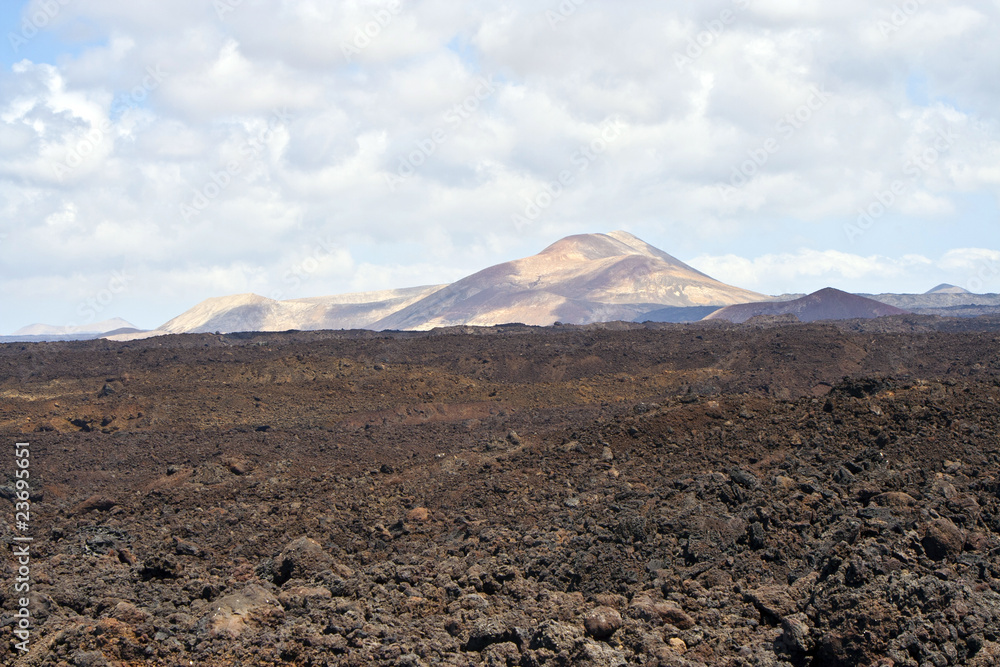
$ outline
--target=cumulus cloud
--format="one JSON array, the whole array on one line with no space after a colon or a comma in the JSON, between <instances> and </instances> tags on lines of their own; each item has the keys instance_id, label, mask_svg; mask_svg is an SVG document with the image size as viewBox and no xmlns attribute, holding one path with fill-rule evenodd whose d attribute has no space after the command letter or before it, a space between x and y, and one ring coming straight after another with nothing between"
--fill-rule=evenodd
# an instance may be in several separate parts
<instances>
[{"instance_id":1,"label":"cumulus cloud","mask_svg":"<svg viewBox=\"0 0 1000 667\"><path fill-rule=\"evenodd\" d=\"M209 295L248 291L294 297L441 282L493 263L535 252L563 234L626 228L728 282L766 291L802 291L833 281L864 291L924 289L926 271L959 282L980 271L968 252L953 255L917 234L887 236L880 231L901 224L951 226L956 248L994 245L1000 196L998 90L993 80L1000 64L992 33L1000 12L997 4L920 2L913 11L850 0L841 3L723 0L707 3L641 0L623 5L494 0L473 4L428 0L170 2L94 0L63 5L44 27L66 52L47 61L22 60L0 74L0 288L5 295L0 332L45 319L57 324L76 317L81 291L98 294L124 265L138 275L107 309L151 328ZM290 281L287 273L332 238L337 247L306 280ZM875 218L861 236L844 231L865 213ZM45 10L40 0L25 4L26 17ZM602 138L610 121L620 130Z\"/></svg>"},{"instance_id":2,"label":"cumulus cloud","mask_svg":"<svg viewBox=\"0 0 1000 667\"><path fill-rule=\"evenodd\" d=\"M720 280L770 294L809 292L829 286L849 291L871 293L909 291L923 292L941 283L953 284L978 292L994 283L993 291L1000 289L1000 252L981 248L964 248L949 251L936 259L914 254L892 257L880 255L865 256L837 251L820 251L804 249L791 253L771 254L750 258L734 255L712 256L703 255L690 260L691 265Z\"/></svg>"}]
</instances>

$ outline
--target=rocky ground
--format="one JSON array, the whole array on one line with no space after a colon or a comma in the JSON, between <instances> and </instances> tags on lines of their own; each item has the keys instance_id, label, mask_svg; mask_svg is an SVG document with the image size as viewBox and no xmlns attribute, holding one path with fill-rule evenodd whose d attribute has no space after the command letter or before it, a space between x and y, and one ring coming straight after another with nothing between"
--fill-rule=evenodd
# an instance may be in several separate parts
<instances>
[{"instance_id":1,"label":"rocky ground","mask_svg":"<svg viewBox=\"0 0 1000 667\"><path fill-rule=\"evenodd\" d=\"M88 342L0 345L0 435L7 443L0 496L13 499L13 442L31 442L32 532L32 651L23 657L14 650L13 504L1 503L7 554L0 569L4 665L402 665L924 666L1000 664L1000 319L954 320L909 316L833 325L753 321L746 325L615 325L583 327L460 329L418 334L351 332L173 336L129 343Z\"/></svg>"}]
</instances>

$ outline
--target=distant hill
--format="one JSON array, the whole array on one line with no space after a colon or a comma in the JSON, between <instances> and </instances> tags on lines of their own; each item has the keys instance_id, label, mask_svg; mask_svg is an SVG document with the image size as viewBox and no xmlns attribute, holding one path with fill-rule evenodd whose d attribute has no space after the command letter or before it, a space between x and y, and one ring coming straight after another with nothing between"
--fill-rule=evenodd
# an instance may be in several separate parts
<instances>
[{"instance_id":1,"label":"distant hill","mask_svg":"<svg viewBox=\"0 0 1000 667\"><path fill-rule=\"evenodd\" d=\"M81 325L60 326L44 324L34 324L20 328L11 335L16 337L29 336L40 337L51 336L70 336L82 334L103 334L118 329L136 329L134 325L121 318L115 318L103 321Z\"/></svg>"},{"instance_id":2,"label":"distant hill","mask_svg":"<svg viewBox=\"0 0 1000 667\"><path fill-rule=\"evenodd\" d=\"M245 294L207 299L186 312L158 327L158 331L168 333L187 333L253 331L267 331L372 328L373 323L389 314L441 289L441 285L278 301L254 294Z\"/></svg>"},{"instance_id":3,"label":"distant hill","mask_svg":"<svg viewBox=\"0 0 1000 667\"><path fill-rule=\"evenodd\" d=\"M738 323L744 322L753 317L762 316L794 315L802 322L822 320L867 319L891 315L906 314L908 311L870 299L831 288L825 288L803 297L789 301L739 304L723 308L707 316L706 320L720 319Z\"/></svg>"},{"instance_id":4,"label":"distant hill","mask_svg":"<svg viewBox=\"0 0 1000 667\"><path fill-rule=\"evenodd\" d=\"M947 283L943 283L926 292L925 294L971 294L968 290Z\"/></svg>"},{"instance_id":5,"label":"distant hill","mask_svg":"<svg viewBox=\"0 0 1000 667\"><path fill-rule=\"evenodd\" d=\"M647 312L633 319L634 322L643 322L687 323L698 321L719 310L721 306L693 306L685 307L681 306L679 307L666 307Z\"/></svg>"},{"instance_id":6,"label":"distant hill","mask_svg":"<svg viewBox=\"0 0 1000 667\"><path fill-rule=\"evenodd\" d=\"M933 310L974 306L992 308L1000 307L1000 294L975 294L955 287L956 291L940 290L935 289L923 294L860 294L862 296L907 310L915 312L924 312L928 314L936 314Z\"/></svg>"}]
</instances>

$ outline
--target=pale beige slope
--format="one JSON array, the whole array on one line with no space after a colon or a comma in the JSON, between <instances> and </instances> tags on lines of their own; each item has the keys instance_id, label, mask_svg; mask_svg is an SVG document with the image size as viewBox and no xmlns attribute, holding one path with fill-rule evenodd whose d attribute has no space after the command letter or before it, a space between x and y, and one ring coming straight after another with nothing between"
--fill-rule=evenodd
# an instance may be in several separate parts
<instances>
[{"instance_id":1,"label":"pale beige slope","mask_svg":"<svg viewBox=\"0 0 1000 667\"><path fill-rule=\"evenodd\" d=\"M58 335L91 334L103 333L123 328L135 328L132 324L120 318L115 318L104 321L81 325L60 326L43 324L34 324L20 328L12 334L16 336L25 335Z\"/></svg>"},{"instance_id":2,"label":"pale beige slope","mask_svg":"<svg viewBox=\"0 0 1000 667\"><path fill-rule=\"evenodd\" d=\"M440 289L439 285L361 293L357 293L278 301L254 294L244 294L207 299L189 310L159 327L159 332L180 333L256 331L270 331L366 328L374 322Z\"/></svg>"},{"instance_id":3,"label":"pale beige slope","mask_svg":"<svg viewBox=\"0 0 1000 667\"><path fill-rule=\"evenodd\" d=\"M662 306L686 306L723 305L768 300L766 296L719 282L628 233L619 231L608 234L588 234L571 236L558 241L536 255L490 267L450 285L375 323L373 329L424 329L465 324L484 325L512 322L548 326L556 321L579 324L620 319L629 320Z\"/></svg>"}]
</instances>

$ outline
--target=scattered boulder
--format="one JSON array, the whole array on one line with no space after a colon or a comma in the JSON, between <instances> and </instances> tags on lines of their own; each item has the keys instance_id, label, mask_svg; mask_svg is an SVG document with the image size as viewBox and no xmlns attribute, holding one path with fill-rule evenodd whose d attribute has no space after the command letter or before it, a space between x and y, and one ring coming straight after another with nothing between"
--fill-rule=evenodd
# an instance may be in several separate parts
<instances>
[{"instance_id":1,"label":"scattered boulder","mask_svg":"<svg viewBox=\"0 0 1000 667\"><path fill-rule=\"evenodd\" d=\"M921 542L927 556L933 560L939 561L950 557L954 557L960 554L964 548L965 540L964 532L947 519L937 519L932 521L927 525L924 536Z\"/></svg>"},{"instance_id":2,"label":"scattered boulder","mask_svg":"<svg viewBox=\"0 0 1000 667\"><path fill-rule=\"evenodd\" d=\"M121 601L115 606L111 613L111 617L128 624L134 625L138 625L144 622L150 618L150 614L131 603L126 601Z\"/></svg>"},{"instance_id":3,"label":"scattered boulder","mask_svg":"<svg viewBox=\"0 0 1000 667\"><path fill-rule=\"evenodd\" d=\"M310 579L314 576L328 570L332 570L341 577L349 578L354 575L353 571L334 560L317 541L303 535L287 545L275 560L275 570L273 578L275 584L280 586L292 579Z\"/></svg>"},{"instance_id":4,"label":"scattered boulder","mask_svg":"<svg viewBox=\"0 0 1000 667\"><path fill-rule=\"evenodd\" d=\"M286 609L297 608L305 608L322 601L331 599L333 597L332 593L329 589L322 587L316 587L296 586L283 591L278 596L278 600Z\"/></svg>"},{"instance_id":5,"label":"scattered boulder","mask_svg":"<svg viewBox=\"0 0 1000 667\"><path fill-rule=\"evenodd\" d=\"M411 523L424 523L430 520L430 513L428 509L424 507L417 507L412 509L407 513L406 520Z\"/></svg>"},{"instance_id":6,"label":"scattered boulder","mask_svg":"<svg viewBox=\"0 0 1000 667\"><path fill-rule=\"evenodd\" d=\"M918 502L911 496L903 492L887 492L877 495L871 499L873 503L881 507L914 507Z\"/></svg>"},{"instance_id":7,"label":"scattered boulder","mask_svg":"<svg viewBox=\"0 0 1000 667\"><path fill-rule=\"evenodd\" d=\"M556 621L545 621L537 629L531 637L529 648L536 650L543 649L559 653L563 651L572 652L583 640L583 633L579 627Z\"/></svg>"},{"instance_id":8,"label":"scattered boulder","mask_svg":"<svg viewBox=\"0 0 1000 667\"><path fill-rule=\"evenodd\" d=\"M237 593L225 596L212 603L213 610L199 624L213 638L237 639L245 629L249 620L253 617L262 617L281 612L281 606L276 596L259 585L251 584Z\"/></svg>"},{"instance_id":9,"label":"scattered boulder","mask_svg":"<svg viewBox=\"0 0 1000 667\"><path fill-rule=\"evenodd\" d=\"M104 512L109 510L117 505L117 501L107 496L100 494L96 494L89 497L77 505L73 511L77 514L85 514L94 511L99 511Z\"/></svg>"},{"instance_id":10,"label":"scattered boulder","mask_svg":"<svg viewBox=\"0 0 1000 667\"><path fill-rule=\"evenodd\" d=\"M795 602L788 593L787 587L774 585L770 585L756 589L745 594L745 599L756 607L761 613L778 620L795 611Z\"/></svg>"},{"instance_id":11,"label":"scattered boulder","mask_svg":"<svg viewBox=\"0 0 1000 667\"><path fill-rule=\"evenodd\" d=\"M729 470L729 475L734 482L747 489L753 489L760 485L758 478L748 471L741 468L735 468L735 467Z\"/></svg>"},{"instance_id":12,"label":"scattered boulder","mask_svg":"<svg viewBox=\"0 0 1000 667\"><path fill-rule=\"evenodd\" d=\"M603 643L586 642L582 645L577 653L572 660L572 664L582 667L626 667L627 663L623 654L619 651Z\"/></svg>"},{"instance_id":13,"label":"scattered boulder","mask_svg":"<svg viewBox=\"0 0 1000 667\"><path fill-rule=\"evenodd\" d=\"M814 643L811 638L807 615L801 613L797 613L784 617L781 623L782 633L780 640L791 654L798 656L803 655L812 650Z\"/></svg>"},{"instance_id":14,"label":"scattered boulder","mask_svg":"<svg viewBox=\"0 0 1000 667\"><path fill-rule=\"evenodd\" d=\"M516 643L510 642L501 642L487 646L482 652L483 664L487 667L512 667L520 664L520 651Z\"/></svg>"},{"instance_id":15,"label":"scattered boulder","mask_svg":"<svg viewBox=\"0 0 1000 667\"><path fill-rule=\"evenodd\" d=\"M681 630L688 630L696 625L696 621L685 611L675 604L667 603L655 605L655 609L663 621Z\"/></svg>"},{"instance_id":16,"label":"scattered boulder","mask_svg":"<svg viewBox=\"0 0 1000 667\"><path fill-rule=\"evenodd\" d=\"M222 462L230 472L241 477L249 474L253 471L253 464L245 459L239 458L225 458Z\"/></svg>"},{"instance_id":17,"label":"scattered boulder","mask_svg":"<svg viewBox=\"0 0 1000 667\"><path fill-rule=\"evenodd\" d=\"M1000 664L1000 643L990 642L984 642L977 652L967 663L968 667L994 667Z\"/></svg>"},{"instance_id":18,"label":"scattered boulder","mask_svg":"<svg viewBox=\"0 0 1000 667\"><path fill-rule=\"evenodd\" d=\"M183 570L181 566L176 560L169 556L153 556L145 560L142 567L139 572L140 578L145 581L154 580L176 579L180 577Z\"/></svg>"},{"instance_id":19,"label":"scattered boulder","mask_svg":"<svg viewBox=\"0 0 1000 667\"><path fill-rule=\"evenodd\" d=\"M175 537L174 540L174 547L176 555L189 556L201 556L203 552L201 548L191 542Z\"/></svg>"},{"instance_id":20,"label":"scattered boulder","mask_svg":"<svg viewBox=\"0 0 1000 667\"><path fill-rule=\"evenodd\" d=\"M584 626L588 634L596 639L603 640L610 638L617 631L622 627L622 618L620 613L616 610L610 607L598 607L587 613L584 618Z\"/></svg>"},{"instance_id":21,"label":"scattered boulder","mask_svg":"<svg viewBox=\"0 0 1000 667\"><path fill-rule=\"evenodd\" d=\"M482 651L491 645L512 642L519 639L518 632L502 619L497 617L487 617L476 622L464 647L468 651Z\"/></svg>"}]
</instances>

